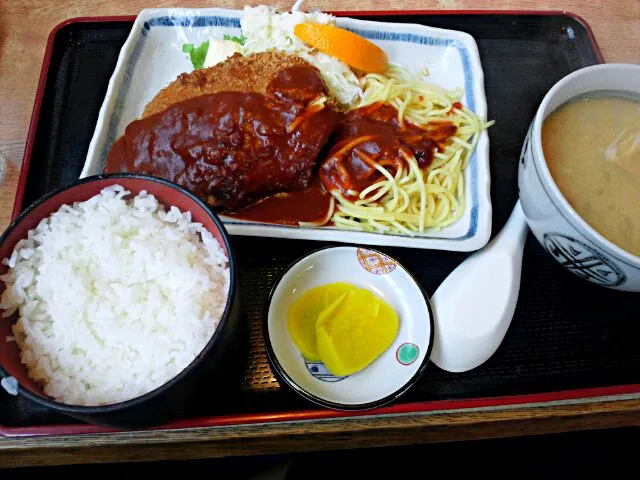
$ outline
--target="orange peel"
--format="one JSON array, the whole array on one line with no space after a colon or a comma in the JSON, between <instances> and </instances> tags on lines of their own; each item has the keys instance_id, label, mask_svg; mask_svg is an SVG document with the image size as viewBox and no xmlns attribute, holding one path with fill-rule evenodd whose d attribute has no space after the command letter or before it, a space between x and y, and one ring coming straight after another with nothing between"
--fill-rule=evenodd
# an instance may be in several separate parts
<instances>
[{"instance_id":1,"label":"orange peel","mask_svg":"<svg viewBox=\"0 0 640 480\"><path fill-rule=\"evenodd\" d=\"M294 26L294 35L306 43L320 51L338 59L355 69L368 73L384 73L388 65L388 58L384 50L358 34L332 25L309 23L303 23Z\"/></svg>"}]
</instances>

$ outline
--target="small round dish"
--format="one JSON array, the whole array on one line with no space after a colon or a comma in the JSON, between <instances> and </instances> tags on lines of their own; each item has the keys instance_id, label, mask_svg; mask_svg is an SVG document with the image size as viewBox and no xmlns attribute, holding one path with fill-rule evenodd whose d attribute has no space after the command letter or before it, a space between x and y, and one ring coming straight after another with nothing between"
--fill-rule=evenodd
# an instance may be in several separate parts
<instances>
[{"instance_id":1,"label":"small round dish","mask_svg":"<svg viewBox=\"0 0 640 480\"><path fill-rule=\"evenodd\" d=\"M378 407L397 399L415 383L426 368L430 356L434 333L434 321L428 298L420 285L410 273L395 260L375 250L349 246L341 246L317 250L290 265L276 282L266 303L264 321L264 336L268 356L276 374L293 389L307 399L322 406L340 410L362 410ZM304 358L290 337L287 320L288 310L298 297L311 288L339 281L350 283L373 292L390 304L399 316L400 322L399 332L391 346L367 367L351 376L337 377L330 373L322 362L309 361Z\"/></svg>"}]
</instances>

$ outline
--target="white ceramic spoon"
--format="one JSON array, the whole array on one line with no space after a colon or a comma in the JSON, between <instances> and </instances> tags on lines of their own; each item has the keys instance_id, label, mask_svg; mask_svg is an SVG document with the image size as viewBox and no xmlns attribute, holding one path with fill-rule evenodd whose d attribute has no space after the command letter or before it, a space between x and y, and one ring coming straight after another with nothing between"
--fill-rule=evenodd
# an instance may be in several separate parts
<instances>
[{"instance_id":1,"label":"white ceramic spoon","mask_svg":"<svg viewBox=\"0 0 640 480\"><path fill-rule=\"evenodd\" d=\"M519 200L505 226L490 243L460 264L443 282L432 297L431 302L435 318L435 336L431 360L441 369L451 372L464 372L481 365L493 355L501 343L511 322L519 295L523 250L528 228Z\"/></svg>"}]
</instances>

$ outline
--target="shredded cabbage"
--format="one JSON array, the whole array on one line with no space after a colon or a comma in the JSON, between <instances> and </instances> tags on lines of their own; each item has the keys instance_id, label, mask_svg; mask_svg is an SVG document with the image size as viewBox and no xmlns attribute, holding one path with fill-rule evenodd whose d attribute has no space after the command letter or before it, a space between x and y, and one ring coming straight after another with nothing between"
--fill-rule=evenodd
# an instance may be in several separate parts
<instances>
[{"instance_id":1,"label":"shredded cabbage","mask_svg":"<svg viewBox=\"0 0 640 480\"><path fill-rule=\"evenodd\" d=\"M311 64L318 68L330 92L344 108L348 108L353 106L363 94L356 76L348 66L336 58L315 50L297 38L293 33L294 26L300 23L315 23L335 25L336 21L332 15L320 12L307 13L298 11L279 13L275 8L263 5L255 7L245 6L241 24L242 35L246 38L242 49L245 55L274 49L299 56Z\"/></svg>"}]
</instances>

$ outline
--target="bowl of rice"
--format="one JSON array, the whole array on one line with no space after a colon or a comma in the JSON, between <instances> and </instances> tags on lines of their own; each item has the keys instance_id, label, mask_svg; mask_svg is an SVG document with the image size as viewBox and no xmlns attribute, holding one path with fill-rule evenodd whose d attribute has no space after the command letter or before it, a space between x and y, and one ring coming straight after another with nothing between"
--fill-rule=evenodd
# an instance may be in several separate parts
<instances>
[{"instance_id":1,"label":"bowl of rice","mask_svg":"<svg viewBox=\"0 0 640 480\"><path fill-rule=\"evenodd\" d=\"M49 408L95 424L126 429L159 425L179 416L194 399L213 401L229 395L244 356L244 328L239 309L236 268L227 233L219 219L205 204L189 192L163 179L131 174L91 176L44 196L25 210L0 237L0 367L1 385L9 394L20 395Z\"/></svg>"}]
</instances>

